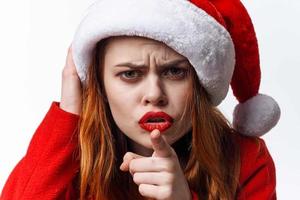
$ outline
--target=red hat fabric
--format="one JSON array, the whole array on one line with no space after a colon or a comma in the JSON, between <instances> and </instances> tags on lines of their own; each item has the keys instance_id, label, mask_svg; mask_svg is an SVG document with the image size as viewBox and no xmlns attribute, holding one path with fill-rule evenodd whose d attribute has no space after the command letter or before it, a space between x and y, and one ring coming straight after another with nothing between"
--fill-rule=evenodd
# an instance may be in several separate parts
<instances>
[{"instance_id":1,"label":"red hat fabric","mask_svg":"<svg viewBox=\"0 0 300 200\"><path fill-rule=\"evenodd\" d=\"M280 116L280 110L279 106L275 100L269 96L261 94L258 94L260 84L261 76L258 43L252 21L247 11L243 5L239 0L210 0L210 1L225 21L225 28L229 31L234 42L236 55L236 62L231 84L233 93L239 102L234 111L233 120L233 126L239 131L248 135L255 136L262 136L278 123Z\"/></svg>"},{"instance_id":2,"label":"red hat fabric","mask_svg":"<svg viewBox=\"0 0 300 200\"><path fill-rule=\"evenodd\" d=\"M163 42L188 59L197 73L200 82L210 96L211 103L215 106L219 105L226 96L230 85L236 98L240 103L235 107L233 118L233 127L242 134L253 136L261 136L267 132L276 125L280 117L280 108L273 98L258 93L261 78L258 46L255 31L251 20L245 8L239 0L124 0L98 0L89 7L86 15L78 27L72 43L73 57L78 74L83 84L85 84L87 66L91 59L91 53L97 42L110 36L127 35L143 36Z\"/></svg>"}]
</instances>

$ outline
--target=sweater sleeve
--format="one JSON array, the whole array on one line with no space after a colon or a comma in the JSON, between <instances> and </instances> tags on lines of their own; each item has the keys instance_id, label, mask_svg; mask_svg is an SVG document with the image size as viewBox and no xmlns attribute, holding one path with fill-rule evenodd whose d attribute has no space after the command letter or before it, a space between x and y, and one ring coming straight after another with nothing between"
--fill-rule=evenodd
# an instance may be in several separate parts
<instances>
[{"instance_id":1,"label":"sweater sleeve","mask_svg":"<svg viewBox=\"0 0 300 200\"><path fill-rule=\"evenodd\" d=\"M237 193L237 199L240 200L276 200L276 191L275 189L276 185L275 166L272 158L263 139L259 138L249 138L241 140L241 163L240 182L239 189Z\"/></svg>"},{"instance_id":2,"label":"sweater sleeve","mask_svg":"<svg viewBox=\"0 0 300 200\"><path fill-rule=\"evenodd\" d=\"M198 195L197 197L197 193L192 190L191 191L192 200L199 200Z\"/></svg>"},{"instance_id":3,"label":"sweater sleeve","mask_svg":"<svg viewBox=\"0 0 300 200\"><path fill-rule=\"evenodd\" d=\"M1 200L15 200L19 199L26 200L41 200L65 199L66 191L79 169L79 160L77 156L78 149L77 132L77 128L79 116L60 109L59 102L53 101L46 115L36 130L31 140L25 155L17 164L9 176L5 184L1 194Z\"/></svg>"}]
</instances>

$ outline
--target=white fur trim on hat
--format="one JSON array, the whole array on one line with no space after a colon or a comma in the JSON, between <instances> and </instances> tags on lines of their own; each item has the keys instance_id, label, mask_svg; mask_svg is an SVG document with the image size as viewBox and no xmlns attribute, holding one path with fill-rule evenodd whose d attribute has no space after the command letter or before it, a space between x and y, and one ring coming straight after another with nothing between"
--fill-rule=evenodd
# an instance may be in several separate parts
<instances>
[{"instance_id":1,"label":"white fur trim on hat","mask_svg":"<svg viewBox=\"0 0 300 200\"><path fill-rule=\"evenodd\" d=\"M91 60L91 53L97 42L102 39L112 36L126 35L133 36L141 36L151 38L163 42L188 59L195 68L202 86L209 92L211 103L216 106L226 97L233 72L235 64L235 54L234 45L229 32L210 15L187 0L99 0L90 6L86 15L80 24L75 34L72 45L74 63L75 63L79 77L84 84L86 77L87 67Z\"/></svg>"},{"instance_id":2,"label":"white fur trim on hat","mask_svg":"<svg viewBox=\"0 0 300 200\"><path fill-rule=\"evenodd\" d=\"M263 94L259 94L247 100L246 102L238 104L235 108L233 118L233 127L242 134L250 136L258 136L258 137L263 135L276 125L280 117L280 110L279 106L275 100L271 97Z\"/></svg>"}]
</instances>

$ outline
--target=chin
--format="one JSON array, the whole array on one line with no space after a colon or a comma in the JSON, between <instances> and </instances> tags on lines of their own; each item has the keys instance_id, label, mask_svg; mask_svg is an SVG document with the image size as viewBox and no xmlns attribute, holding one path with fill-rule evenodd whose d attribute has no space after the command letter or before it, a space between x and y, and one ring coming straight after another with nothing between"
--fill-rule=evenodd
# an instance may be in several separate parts
<instances>
[{"instance_id":1,"label":"chin","mask_svg":"<svg viewBox=\"0 0 300 200\"><path fill-rule=\"evenodd\" d=\"M150 134L143 136L142 138L138 143L144 147L150 149L152 149L152 145L150 137Z\"/></svg>"}]
</instances>

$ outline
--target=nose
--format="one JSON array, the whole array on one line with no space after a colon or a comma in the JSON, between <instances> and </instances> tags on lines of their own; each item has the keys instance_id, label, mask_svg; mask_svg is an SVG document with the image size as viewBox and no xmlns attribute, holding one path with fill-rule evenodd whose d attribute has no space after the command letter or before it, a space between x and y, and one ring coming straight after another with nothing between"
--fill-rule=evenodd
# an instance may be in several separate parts
<instances>
[{"instance_id":1,"label":"nose","mask_svg":"<svg viewBox=\"0 0 300 200\"><path fill-rule=\"evenodd\" d=\"M158 77L154 75L149 77L145 84L144 90L144 94L142 102L143 102L143 105L151 104L154 106L163 106L167 104L168 102L167 96L166 95L164 91L164 87L162 82L159 77Z\"/></svg>"}]
</instances>

